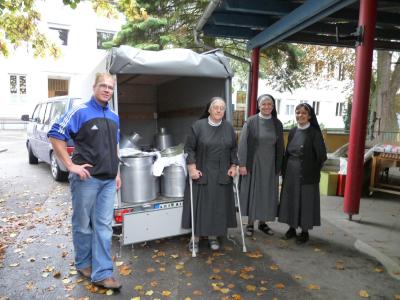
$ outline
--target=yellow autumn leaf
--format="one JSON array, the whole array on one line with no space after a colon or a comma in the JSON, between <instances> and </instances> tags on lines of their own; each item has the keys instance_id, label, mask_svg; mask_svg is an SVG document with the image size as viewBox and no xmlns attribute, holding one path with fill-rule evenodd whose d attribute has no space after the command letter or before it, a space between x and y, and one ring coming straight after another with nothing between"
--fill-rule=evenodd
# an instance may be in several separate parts
<instances>
[{"instance_id":1,"label":"yellow autumn leaf","mask_svg":"<svg viewBox=\"0 0 400 300\"><path fill-rule=\"evenodd\" d=\"M228 268L224 270L225 272L231 275L234 275L238 272L236 271Z\"/></svg>"},{"instance_id":2,"label":"yellow autumn leaf","mask_svg":"<svg viewBox=\"0 0 400 300\"><path fill-rule=\"evenodd\" d=\"M256 286L252 285L246 285L246 289L248 292L252 292L256 291Z\"/></svg>"},{"instance_id":3,"label":"yellow autumn leaf","mask_svg":"<svg viewBox=\"0 0 400 300\"><path fill-rule=\"evenodd\" d=\"M113 290L112 289L108 289L106 292L106 295L110 296L114 294Z\"/></svg>"},{"instance_id":4,"label":"yellow autumn leaf","mask_svg":"<svg viewBox=\"0 0 400 300\"><path fill-rule=\"evenodd\" d=\"M296 274L295 276L294 274L294 279L298 280L302 280L304 278L300 275Z\"/></svg>"},{"instance_id":5,"label":"yellow autumn leaf","mask_svg":"<svg viewBox=\"0 0 400 300\"><path fill-rule=\"evenodd\" d=\"M369 298L369 293L365 290L360 290L359 292L359 296L365 298Z\"/></svg>"},{"instance_id":6,"label":"yellow autumn leaf","mask_svg":"<svg viewBox=\"0 0 400 300\"><path fill-rule=\"evenodd\" d=\"M134 288L135 291L142 291L143 290L143 286L141 285L136 285Z\"/></svg>"},{"instance_id":7,"label":"yellow autumn leaf","mask_svg":"<svg viewBox=\"0 0 400 300\"><path fill-rule=\"evenodd\" d=\"M152 291L154 290L148 290L150 291L146 291L145 295L148 296L152 296L154 292Z\"/></svg>"},{"instance_id":8,"label":"yellow autumn leaf","mask_svg":"<svg viewBox=\"0 0 400 300\"><path fill-rule=\"evenodd\" d=\"M213 270L213 273L220 273L221 270L218 268L213 268L212 272Z\"/></svg>"},{"instance_id":9,"label":"yellow autumn leaf","mask_svg":"<svg viewBox=\"0 0 400 300\"><path fill-rule=\"evenodd\" d=\"M220 289L220 292L224 294L226 294L230 292L230 289L228 288L224 288Z\"/></svg>"},{"instance_id":10,"label":"yellow autumn leaf","mask_svg":"<svg viewBox=\"0 0 400 300\"><path fill-rule=\"evenodd\" d=\"M147 273L150 273L155 272L155 269L150 267L151 268L147 268Z\"/></svg>"},{"instance_id":11,"label":"yellow autumn leaf","mask_svg":"<svg viewBox=\"0 0 400 300\"><path fill-rule=\"evenodd\" d=\"M381 267L376 267L375 269L374 267L374 272L381 273L385 270Z\"/></svg>"},{"instance_id":12,"label":"yellow autumn leaf","mask_svg":"<svg viewBox=\"0 0 400 300\"><path fill-rule=\"evenodd\" d=\"M233 300L243 300L241 296L238 294L233 294L232 297Z\"/></svg>"},{"instance_id":13,"label":"yellow autumn leaf","mask_svg":"<svg viewBox=\"0 0 400 300\"><path fill-rule=\"evenodd\" d=\"M309 284L307 287L308 289L313 290L320 290L320 286L315 284Z\"/></svg>"},{"instance_id":14,"label":"yellow autumn leaf","mask_svg":"<svg viewBox=\"0 0 400 300\"><path fill-rule=\"evenodd\" d=\"M116 261L118 262L115 262L116 266L118 267L122 266L124 262L120 261Z\"/></svg>"},{"instance_id":15,"label":"yellow autumn leaf","mask_svg":"<svg viewBox=\"0 0 400 300\"><path fill-rule=\"evenodd\" d=\"M166 271L165 267L160 267L159 270L161 272L165 272Z\"/></svg>"},{"instance_id":16,"label":"yellow autumn leaf","mask_svg":"<svg viewBox=\"0 0 400 300\"><path fill-rule=\"evenodd\" d=\"M227 287L230 289L232 289L236 286L233 284L228 284Z\"/></svg>"},{"instance_id":17,"label":"yellow autumn leaf","mask_svg":"<svg viewBox=\"0 0 400 300\"><path fill-rule=\"evenodd\" d=\"M274 264L275 265L271 265L270 268L270 269L274 271L279 270L279 266Z\"/></svg>"},{"instance_id":18,"label":"yellow autumn leaf","mask_svg":"<svg viewBox=\"0 0 400 300\"><path fill-rule=\"evenodd\" d=\"M178 264L175 266L176 270L180 270L184 268L185 267L181 264Z\"/></svg>"},{"instance_id":19,"label":"yellow autumn leaf","mask_svg":"<svg viewBox=\"0 0 400 300\"><path fill-rule=\"evenodd\" d=\"M76 275L79 273L75 270L70 270L69 274L72 275Z\"/></svg>"},{"instance_id":20,"label":"yellow autumn leaf","mask_svg":"<svg viewBox=\"0 0 400 300\"><path fill-rule=\"evenodd\" d=\"M135 297L131 298L131 300L141 300L141 298L139 297Z\"/></svg>"},{"instance_id":21,"label":"yellow autumn leaf","mask_svg":"<svg viewBox=\"0 0 400 300\"><path fill-rule=\"evenodd\" d=\"M189 297L185 297L184 300L191 300L191 298Z\"/></svg>"},{"instance_id":22,"label":"yellow autumn leaf","mask_svg":"<svg viewBox=\"0 0 400 300\"><path fill-rule=\"evenodd\" d=\"M171 258L175 259L179 257L179 255L177 254L173 254L172 253Z\"/></svg>"},{"instance_id":23,"label":"yellow autumn leaf","mask_svg":"<svg viewBox=\"0 0 400 300\"><path fill-rule=\"evenodd\" d=\"M165 291L162 291L162 296L167 297L169 297L171 294L171 292L167 290L163 290Z\"/></svg>"},{"instance_id":24,"label":"yellow autumn leaf","mask_svg":"<svg viewBox=\"0 0 400 300\"><path fill-rule=\"evenodd\" d=\"M284 289L285 287L286 286L282 283L277 283L279 284L275 284L275 288L280 289Z\"/></svg>"},{"instance_id":25,"label":"yellow autumn leaf","mask_svg":"<svg viewBox=\"0 0 400 300\"><path fill-rule=\"evenodd\" d=\"M268 289L265 287L259 287L259 290L263 291L267 291Z\"/></svg>"}]
</instances>

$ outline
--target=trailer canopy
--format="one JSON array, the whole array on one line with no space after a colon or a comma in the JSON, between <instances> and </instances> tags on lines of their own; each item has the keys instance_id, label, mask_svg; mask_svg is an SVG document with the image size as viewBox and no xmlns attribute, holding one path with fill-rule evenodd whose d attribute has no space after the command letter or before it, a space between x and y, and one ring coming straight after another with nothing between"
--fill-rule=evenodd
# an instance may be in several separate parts
<instances>
[{"instance_id":1,"label":"trailer canopy","mask_svg":"<svg viewBox=\"0 0 400 300\"><path fill-rule=\"evenodd\" d=\"M218 50L201 54L192 51L187 49L168 49L160 51L151 51L143 50L126 46L122 46L112 49L108 57L107 68L111 74L142 74L201 77L224 78L233 77L233 72L229 66L227 58L223 55L222 51Z\"/></svg>"}]
</instances>

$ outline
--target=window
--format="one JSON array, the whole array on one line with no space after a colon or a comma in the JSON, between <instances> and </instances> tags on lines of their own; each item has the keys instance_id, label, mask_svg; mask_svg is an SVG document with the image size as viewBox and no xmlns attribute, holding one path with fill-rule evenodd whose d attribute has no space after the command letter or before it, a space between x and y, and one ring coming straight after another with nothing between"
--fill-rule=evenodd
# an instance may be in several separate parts
<instances>
[{"instance_id":1,"label":"window","mask_svg":"<svg viewBox=\"0 0 400 300\"><path fill-rule=\"evenodd\" d=\"M336 116L342 116L344 108L344 103L342 102L340 103L336 103Z\"/></svg>"},{"instance_id":2,"label":"window","mask_svg":"<svg viewBox=\"0 0 400 300\"><path fill-rule=\"evenodd\" d=\"M319 114L320 102L318 101L313 101L313 106L312 104L315 113L318 117Z\"/></svg>"},{"instance_id":3,"label":"window","mask_svg":"<svg viewBox=\"0 0 400 300\"><path fill-rule=\"evenodd\" d=\"M294 105L286 105L286 115L293 115L294 113Z\"/></svg>"},{"instance_id":4,"label":"window","mask_svg":"<svg viewBox=\"0 0 400 300\"><path fill-rule=\"evenodd\" d=\"M26 75L10 74L9 79L10 77L10 94L15 95L26 95L27 91L26 84Z\"/></svg>"},{"instance_id":5,"label":"window","mask_svg":"<svg viewBox=\"0 0 400 300\"><path fill-rule=\"evenodd\" d=\"M308 103L308 100L300 100L300 104L307 103Z\"/></svg>"},{"instance_id":6,"label":"window","mask_svg":"<svg viewBox=\"0 0 400 300\"><path fill-rule=\"evenodd\" d=\"M68 35L69 31L68 29L53 27L48 28L53 31L54 31L55 35L55 37L59 39L61 45L68 45Z\"/></svg>"},{"instance_id":7,"label":"window","mask_svg":"<svg viewBox=\"0 0 400 300\"><path fill-rule=\"evenodd\" d=\"M114 37L115 33L111 32L103 31L99 31L98 29L97 34L97 49L105 49L103 45L104 42L112 41Z\"/></svg>"},{"instance_id":8,"label":"window","mask_svg":"<svg viewBox=\"0 0 400 300\"><path fill-rule=\"evenodd\" d=\"M51 114L50 123L52 123L56 120L63 114L65 113L66 109L66 100L64 101L58 101L53 103L52 110Z\"/></svg>"},{"instance_id":9,"label":"window","mask_svg":"<svg viewBox=\"0 0 400 300\"><path fill-rule=\"evenodd\" d=\"M48 103L46 107L44 118L44 123L45 125L49 125L50 123L50 115L52 104L53 103Z\"/></svg>"},{"instance_id":10,"label":"window","mask_svg":"<svg viewBox=\"0 0 400 300\"><path fill-rule=\"evenodd\" d=\"M277 114L280 114L280 111L281 99L276 99L276 104L275 108L277 112Z\"/></svg>"}]
</instances>

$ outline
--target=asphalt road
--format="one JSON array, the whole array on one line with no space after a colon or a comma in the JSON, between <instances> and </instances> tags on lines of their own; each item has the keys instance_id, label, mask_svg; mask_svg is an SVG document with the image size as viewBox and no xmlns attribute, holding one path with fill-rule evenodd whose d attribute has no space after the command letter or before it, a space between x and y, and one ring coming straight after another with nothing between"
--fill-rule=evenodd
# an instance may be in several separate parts
<instances>
[{"instance_id":1,"label":"asphalt road","mask_svg":"<svg viewBox=\"0 0 400 300\"><path fill-rule=\"evenodd\" d=\"M206 241L201 241L199 257L193 259L186 249L188 236L153 241L131 247L122 247L121 256L115 258L115 273L122 281L123 287L119 293L103 290L97 290L86 280L77 275L73 263L70 221L71 210L68 183L55 183L51 178L49 166L43 163L29 165L24 136L22 132L0 131L0 149L8 149L0 154L0 299L103 299L108 297L114 299L300 299L400 299L400 282L392 278L376 260L357 251L354 247L354 239L339 228L327 222L312 231L310 243L300 247L292 241L285 241L281 238L286 229L285 225L274 223L270 225L275 230L275 236L267 236L257 231L253 238L247 240L248 253L241 253L240 234L238 228L231 233L238 246L224 238L222 250L213 253L208 249ZM113 241L113 254L118 253L118 240Z\"/></svg>"}]
</instances>

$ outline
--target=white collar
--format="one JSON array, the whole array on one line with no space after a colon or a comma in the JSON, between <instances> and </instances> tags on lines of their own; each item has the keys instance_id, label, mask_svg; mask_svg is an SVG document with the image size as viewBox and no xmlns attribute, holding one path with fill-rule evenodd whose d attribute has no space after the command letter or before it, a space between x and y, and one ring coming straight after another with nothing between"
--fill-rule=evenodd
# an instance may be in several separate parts
<instances>
[{"instance_id":1,"label":"white collar","mask_svg":"<svg viewBox=\"0 0 400 300\"><path fill-rule=\"evenodd\" d=\"M262 115L261 111L260 113L259 111L258 116L262 119L271 119L272 117L272 115L266 116Z\"/></svg>"},{"instance_id":2,"label":"white collar","mask_svg":"<svg viewBox=\"0 0 400 300\"><path fill-rule=\"evenodd\" d=\"M208 117L208 124L212 126L216 126L214 127L219 126L220 126L222 122L222 120L217 123L215 123L210 119L212 118Z\"/></svg>"},{"instance_id":3,"label":"white collar","mask_svg":"<svg viewBox=\"0 0 400 300\"><path fill-rule=\"evenodd\" d=\"M301 127L298 123L297 125L297 128L303 130L304 130L310 127L310 123L308 121L308 123L302 126Z\"/></svg>"}]
</instances>

